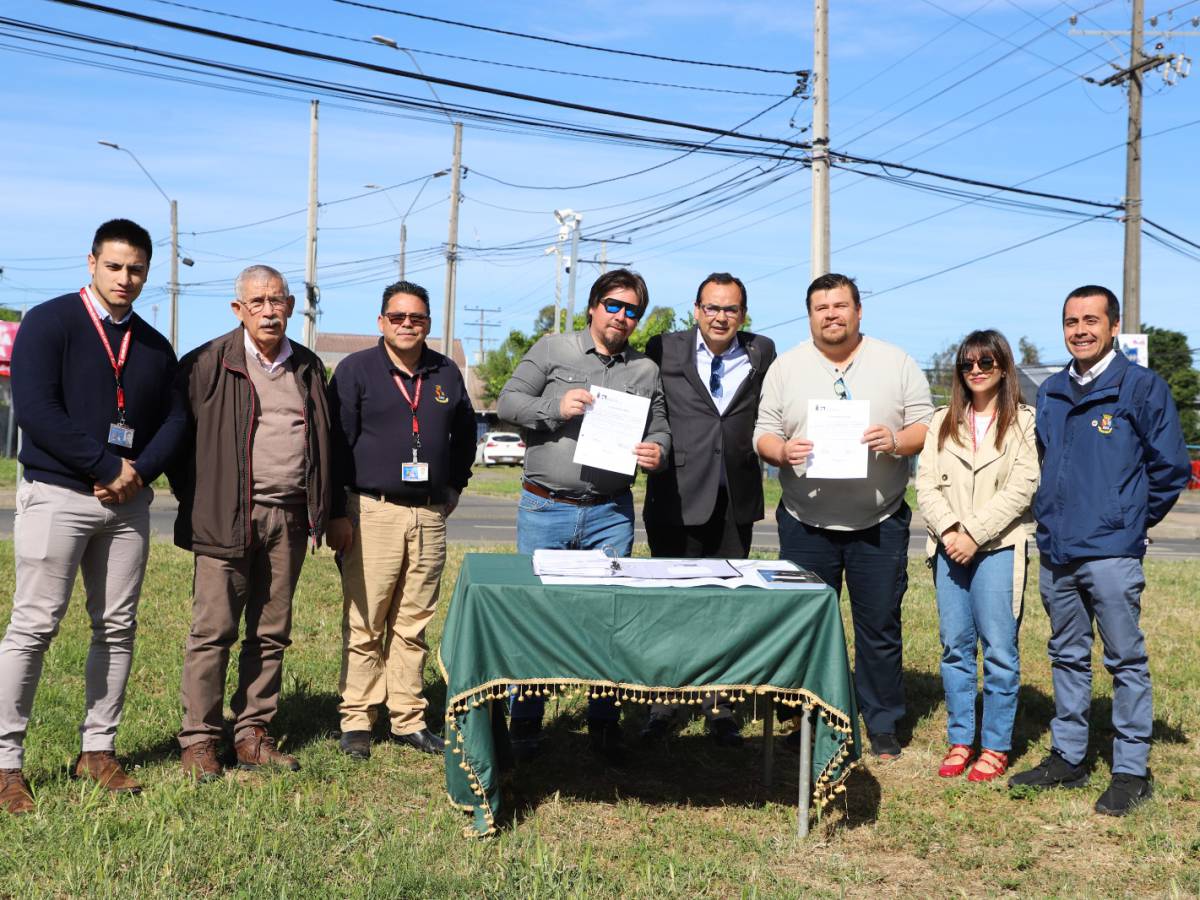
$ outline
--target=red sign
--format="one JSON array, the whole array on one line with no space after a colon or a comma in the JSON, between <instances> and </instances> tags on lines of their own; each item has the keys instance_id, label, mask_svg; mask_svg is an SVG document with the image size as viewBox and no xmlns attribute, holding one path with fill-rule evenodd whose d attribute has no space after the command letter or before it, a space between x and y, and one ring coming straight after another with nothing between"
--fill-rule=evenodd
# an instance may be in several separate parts
<instances>
[{"instance_id":1,"label":"red sign","mask_svg":"<svg viewBox=\"0 0 1200 900\"><path fill-rule=\"evenodd\" d=\"M0 376L5 377L10 376L10 366L13 344L20 322L0 321Z\"/></svg>"}]
</instances>

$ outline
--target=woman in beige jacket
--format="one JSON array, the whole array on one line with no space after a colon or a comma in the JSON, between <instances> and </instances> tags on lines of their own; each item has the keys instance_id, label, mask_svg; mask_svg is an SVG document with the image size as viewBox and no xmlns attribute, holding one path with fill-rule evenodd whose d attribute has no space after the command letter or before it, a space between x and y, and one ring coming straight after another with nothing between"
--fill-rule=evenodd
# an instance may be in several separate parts
<instances>
[{"instance_id":1,"label":"woman in beige jacket","mask_svg":"<svg viewBox=\"0 0 1200 900\"><path fill-rule=\"evenodd\" d=\"M946 700L949 749L938 772L942 777L955 777L966 771L974 758L977 669L976 657L979 644L983 651L983 716L979 734L982 751L967 775L970 781L991 781L1007 769L1020 680L1018 635L1025 579L1026 541L1032 525L1030 506L1040 478L1032 409L1022 404L1011 348L1001 333L987 330L969 333L958 349L950 404L934 414L919 461L916 484L918 505L929 531L928 552L933 562L943 650L941 668Z\"/></svg>"}]
</instances>

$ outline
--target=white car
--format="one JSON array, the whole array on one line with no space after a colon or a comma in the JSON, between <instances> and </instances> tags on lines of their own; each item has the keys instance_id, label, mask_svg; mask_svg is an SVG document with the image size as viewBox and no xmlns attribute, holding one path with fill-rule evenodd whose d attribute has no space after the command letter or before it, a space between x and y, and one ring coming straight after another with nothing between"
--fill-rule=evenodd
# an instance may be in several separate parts
<instances>
[{"instance_id":1,"label":"white car","mask_svg":"<svg viewBox=\"0 0 1200 900\"><path fill-rule=\"evenodd\" d=\"M491 432L485 434L478 445L475 461L476 465L492 466L498 464L523 465L525 453L525 443L518 434L506 432Z\"/></svg>"}]
</instances>

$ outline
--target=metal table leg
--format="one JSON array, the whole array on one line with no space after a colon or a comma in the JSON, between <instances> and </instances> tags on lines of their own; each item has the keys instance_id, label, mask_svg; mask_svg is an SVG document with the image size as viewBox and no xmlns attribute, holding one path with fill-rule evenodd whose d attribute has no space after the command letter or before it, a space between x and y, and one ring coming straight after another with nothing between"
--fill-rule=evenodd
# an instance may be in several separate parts
<instances>
[{"instance_id":1,"label":"metal table leg","mask_svg":"<svg viewBox=\"0 0 1200 900\"><path fill-rule=\"evenodd\" d=\"M812 710L802 707L800 713L801 717L800 736L798 804L797 829L798 837L806 837L809 832L809 808L812 797L811 778L812 746Z\"/></svg>"},{"instance_id":2,"label":"metal table leg","mask_svg":"<svg viewBox=\"0 0 1200 900\"><path fill-rule=\"evenodd\" d=\"M764 696L763 739L762 782L764 787L770 788L773 778L774 738L773 740L775 715L774 711L774 701L772 693Z\"/></svg>"}]
</instances>

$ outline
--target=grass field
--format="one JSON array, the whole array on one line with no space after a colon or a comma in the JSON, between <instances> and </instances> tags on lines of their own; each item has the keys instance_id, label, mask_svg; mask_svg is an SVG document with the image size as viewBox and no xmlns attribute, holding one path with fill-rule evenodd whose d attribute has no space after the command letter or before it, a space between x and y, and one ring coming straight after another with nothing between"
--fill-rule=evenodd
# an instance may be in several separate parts
<instances>
[{"instance_id":1,"label":"grass field","mask_svg":"<svg viewBox=\"0 0 1200 900\"><path fill-rule=\"evenodd\" d=\"M294 647L288 652L282 705L274 729L304 765L299 774L232 773L217 785L195 786L179 770L175 746L182 645L189 621L190 556L156 543L145 586L134 670L118 748L147 786L141 797L114 798L66 776L77 747L88 628L78 596L49 654L28 738L27 770L39 802L36 814L0 818L0 896L502 896L507 897L952 895L1200 895L1200 602L1200 567L1192 563L1151 562L1144 609L1155 681L1155 801L1124 820L1098 817L1090 807L1108 780L1109 679L1098 671L1093 785L1085 790L1012 798L1002 787L941 780L933 774L945 746L935 616L928 572L914 563L905 609L906 665L912 737L898 762L863 764L806 842L794 839L796 774L781 751L773 790L758 787L760 737L750 725L743 751L718 751L695 723L658 756L639 753L626 773L600 769L588 757L579 710L566 710L552 726L547 754L534 770L518 774L507 796L516 821L492 840L462 839L464 819L446 800L440 760L381 743L365 765L340 756L335 744L340 603L333 567L327 554L309 559L296 601ZM1024 683L1017 733L1016 765L1036 764L1047 748L1051 700L1044 614L1034 599L1022 624ZM13 552L0 544L0 623L7 622ZM432 665L426 675L436 717L445 693ZM463 549L454 548L442 600L447 598Z\"/></svg>"}]
</instances>

